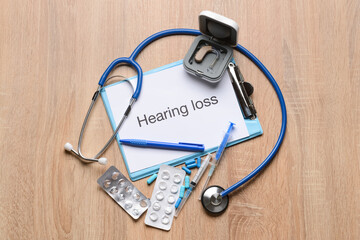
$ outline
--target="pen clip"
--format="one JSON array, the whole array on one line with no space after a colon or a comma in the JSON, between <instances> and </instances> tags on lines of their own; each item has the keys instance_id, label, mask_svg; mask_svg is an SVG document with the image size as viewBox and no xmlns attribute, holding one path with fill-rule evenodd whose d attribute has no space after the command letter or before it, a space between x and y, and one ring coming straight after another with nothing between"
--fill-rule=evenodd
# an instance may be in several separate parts
<instances>
[{"instance_id":1,"label":"pen clip","mask_svg":"<svg viewBox=\"0 0 360 240\"><path fill-rule=\"evenodd\" d=\"M204 145L202 144L191 143L179 142L180 145L184 145L195 146L204 147Z\"/></svg>"}]
</instances>

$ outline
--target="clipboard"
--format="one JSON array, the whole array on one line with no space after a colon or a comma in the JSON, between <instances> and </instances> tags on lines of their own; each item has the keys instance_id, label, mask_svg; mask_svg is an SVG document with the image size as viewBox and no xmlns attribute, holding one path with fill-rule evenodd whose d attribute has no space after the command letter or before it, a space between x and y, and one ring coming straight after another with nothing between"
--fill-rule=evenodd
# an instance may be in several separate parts
<instances>
[{"instance_id":1,"label":"clipboard","mask_svg":"<svg viewBox=\"0 0 360 240\"><path fill-rule=\"evenodd\" d=\"M178 76L180 72L178 71L184 71L186 75L182 75L181 80L182 81L188 80L190 85L194 85L207 84L207 89L209 84L201 82L195 77L188 74L182 68L182 60L148 71L149 72L144 73L143 88L137 103L133 104L135 109L141 109L145 112L144 117L138 113L133 113L134 109L133 109L129 116L133 118L127 126L128 119L126 119L122 128L116 138L118 144L131 181L135 181L156 173L162 164L166 164L172 166L176 166L182 164L187 160L206 155L217 150L219 144L222 138L221 136L215 138L216 145L208 148L205 144L206 150L200 153L184 152L183 153L180 157L170 158L160 163L159 162L152 165L148 161L152 161L147 159L142 159L142 163L147 164L147 166L143 168L138 163L136 167L134 167L134 157L127 157L134 153L133 149L130 155L130 150L125 146L119 143L120 135L124 138L139 138L157 141L164 140L159 138L158 134L153 134L148 138L143 137L140 135L137 137L123 137L127 134L125 128L130 127L134 128L135 125L139 125L138 128L149 128L154 126L158 127L162 124L168 124L172 121L182 121L191 114L195 114L191 112L186 116L177 116L171 119L170 118L161 122L149 122L150 119L144 119L150 109L157 112L153 109L160 108L161 102L158 102L149 106L141 106L146 103L146 95L144 91L149 91L151 85L146 86L147 81L151 81L155 84L157 80L156 75L160 78L166 73L173 71L177 71L178 74L172 76ZM118 95L123 95L118 90L123 88L128 88L132 84L136 84L136 76L134 76L125 81L118 82L107 86L102 89L100 93L113 130L114 131L121 116L114 116L114 112L123 112L116 109L122 105L127 106L126 96L120 96L118 100ZM227 146L231 146L250 139L260 135L263 133L259 120L257 118L253 120L242 118L242 123L248 134L243 137L234 140L230 140ZM236 97L230 82L226 83L221 83L227 79L223 79L219 84L229 84L231 87L231 92L228 85L226 89L227 102L231 100L234 104L233 106L234 112L240 111L240 115L239 119L243 116L237 102ZM191 100L192 101L187 110L191 108L191 104L194 109L196 109L196 114L200 112L211 111L215 113L222 110L209 107L204 111L205 107L199 110L194 105L195 101ZM163 89L159 89L158 95L163 95L162 98L171 98L176 92L168 93L165 88ZM171 150L159 150L157 157L171 156ZM137 148L136 153L141 153L146 152L150 154L156 150L151 149ZM220 133L225 132L228 125L228 121L225 121ZM185 142L185 139L177 139L172 138L173 140L168 140L168 142ZM193 131L189 134L185 135L196 139L197 133ZM217 85L220 87L214 86L209 91L215 91L223 85ZM129 90L129 96L131 96L131 92ZM144 95L144 99L142 99L142 94ZM196 143L196 141L187 141L192 142ZM137 118L137 122L133 119ZM169 111L172 108L168 107ZM123 84L129 85L127 87ZM234 106L238 107L236 110ZM201 92L200 95L204 93Z\"/></svg>"}]
</instances>

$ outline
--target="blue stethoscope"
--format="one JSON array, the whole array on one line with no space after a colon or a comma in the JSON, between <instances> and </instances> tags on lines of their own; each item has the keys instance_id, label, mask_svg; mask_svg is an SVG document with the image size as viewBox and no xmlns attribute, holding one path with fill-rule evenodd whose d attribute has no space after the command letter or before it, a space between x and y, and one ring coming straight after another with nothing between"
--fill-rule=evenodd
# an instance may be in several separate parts
<instances>
[{"instance_id":1,"label":"blue stethoscope","mask_svg":"<svg viewBox=\"0 0 360 240\"><path fill-rule=\"evenodd\" d=\"M81 160L85 162L97 162L104 165L108 162L106 158L100 158L100 157L115 138L117 133L130 112L133 105L138 98L142 87L143 72L140 66L135 60L141 51L151 43L163 37L174 35L201 35L200 31L192 29L169 29L153 34L138 45L129 58L125 57L122 57L115 60L110 64L101 77L97 89L92 98L92 101L83 123L78 142L78 151L75 151L70 143L65 143L65 149L77 156ZM113 69L121 64L130 65L137 71L137 83L136 88L129 102L129 104L122 118L113 134L102 149L92 158L84 157L81 151L81 144L85 127L89 116L101 89L109 79L109 75ZM279 150L284 138L287 122L287 118L285 102L280 88L271 74L261 62L250 52L239 44L234 48L251 60L264 74L270 82L276 93L280 103L282 114L282 123L279 136L275 145L270 153L260 165L245 177L233 185L226 189L224 189L218 186L211 186L206 189L203 194L202 201L204 207L208 212L216 214L225 211L229 203L228 194L232 192L256 176L263 168L269 164Z\"/></svg>"}]
</instances>

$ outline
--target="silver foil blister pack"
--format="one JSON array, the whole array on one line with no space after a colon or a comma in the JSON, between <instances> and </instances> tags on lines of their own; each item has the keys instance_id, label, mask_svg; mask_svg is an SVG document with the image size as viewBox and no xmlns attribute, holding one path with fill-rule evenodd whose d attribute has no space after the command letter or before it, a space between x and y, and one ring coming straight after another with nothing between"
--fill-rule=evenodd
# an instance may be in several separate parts
<instances>
[{"instance_id":1,"label":"silver foil blister pack","mask_svg":"<svg viewBox=\"0 0 360 240\"><path fill-rule=\"evenodd\" d=\"M151 199L151 207L149 207L148 211L145 218L145 224L150 226L164 230L170 230L174 216L175 212L175 204L179 196L180 188L184 181L185 173L183 170L166 165L161 165L159 171L157 179L154 188Z\"/></svg>"},{"instance_id":2,"label":"silver foil blister pack","mask_svg":"<svg viewBox=\"0 0 360 240\"><path fill-rule=\"evenodd\" d=\"M132 218L137 219L147 210L150 205L150 200L135 187L120 171L113 166L111 166L97 181L101 188L121 206Z\"/></svg>"}]
</instances>

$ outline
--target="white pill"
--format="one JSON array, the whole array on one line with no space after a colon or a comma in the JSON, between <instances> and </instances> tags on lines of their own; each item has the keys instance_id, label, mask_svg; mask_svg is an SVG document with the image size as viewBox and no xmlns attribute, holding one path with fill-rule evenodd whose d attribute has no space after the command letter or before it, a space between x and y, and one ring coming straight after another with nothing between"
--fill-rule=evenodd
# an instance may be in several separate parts
<instances>
[{"instance_id":1,"label":"white pill","mask_svg":"<svg viewBox=\"0 0 360 240\"><path fill-rule=\"evenodd\" d=\"M170 188L171 193L176 194L178 191L178 186L174 185L172 185L171 190Z\"/></svg>"},{"instance_id":2,"label":"white pill","mask_svg":"<svg viewBox=\"0 0 360 240\"><path fill-rule=\"evenodd\" d=\"M159 185L159 189L164 190L166 190L167 186L166 182L160 182Z\"/></svg>"},{"instance_id":3,"label":"white pill","mask_svg":"<svg viewBox=\"0 0 360 240\"><path fill-rule=\"evenodd\" d=\"M162 218L162 223L166 225L170 222L170 221L169 217L165 216Z\"/></svg>"},{"instance_id":4,"label":"white pill","mask_svg":"<svg viewBox=\"0 0 360 240\"><path fill-rule=\"evenodd\" d=\"M168 203L173 204L175 201L175 197L171 195L168 197Z\"/></svg>"},{"instance_id":5,"label":"white pill","mask_svg":"<svg viewBox=\"0 0 360 240\"><path fill-rule=\"evenodd\" d=\"M169 172L165 170L164 172L163 170L162 176L161 174L162 179L167 180L170 178L170 173Z\"/></svg>"},{"instance_id":6,"label":"white pill","mask_svg":"<svg viewBox=\"0 0 360 240\"><path fill-rule=\"evenodd\" d=\"M169 215L172 213L172 208L170 207L166 207L165 212L168 216Z\"/></svg>"},{"instance_id":7,"label":"white pill","mask_svg":"<svg viewBox=\"0 0 360 240\"><path fill-rule=\"evenodd\" d=\"M156 221L158 218L158 217L156 213L152 213L150 214L150 218L152 221Z\"/></svg>"},{"instance_id":8,"label":"white pill","mask_svg":"<svg viewBox=\"0 0 360 240\"><path fill-rule=\"evenodd\" d=\"M181 182L181 176L179 174L175 174L174 178L173 182L174 180L174 183L178 183L177 184Z\"/></svg>"},{"instance_id":9,"label":"white pill","mask_svg":"<svg viewBox=\"0 0 360 240\"><path fill-rule=\"evenodd\" d=\"M156 195L156 199L160 201L164 199L164 193L162 192L158 192Z\"/></svg>"},{"instance_id":10,"label":"white pill","mask_svg":"<svg viewBox=\"0 0 360 240\"><path fill-rule=\"evenodd\" d=\"M155 211L159 211L161 209L161 205L157 202L156 201L153 205L153 208Z\"/></svg>"}]
</instances>

